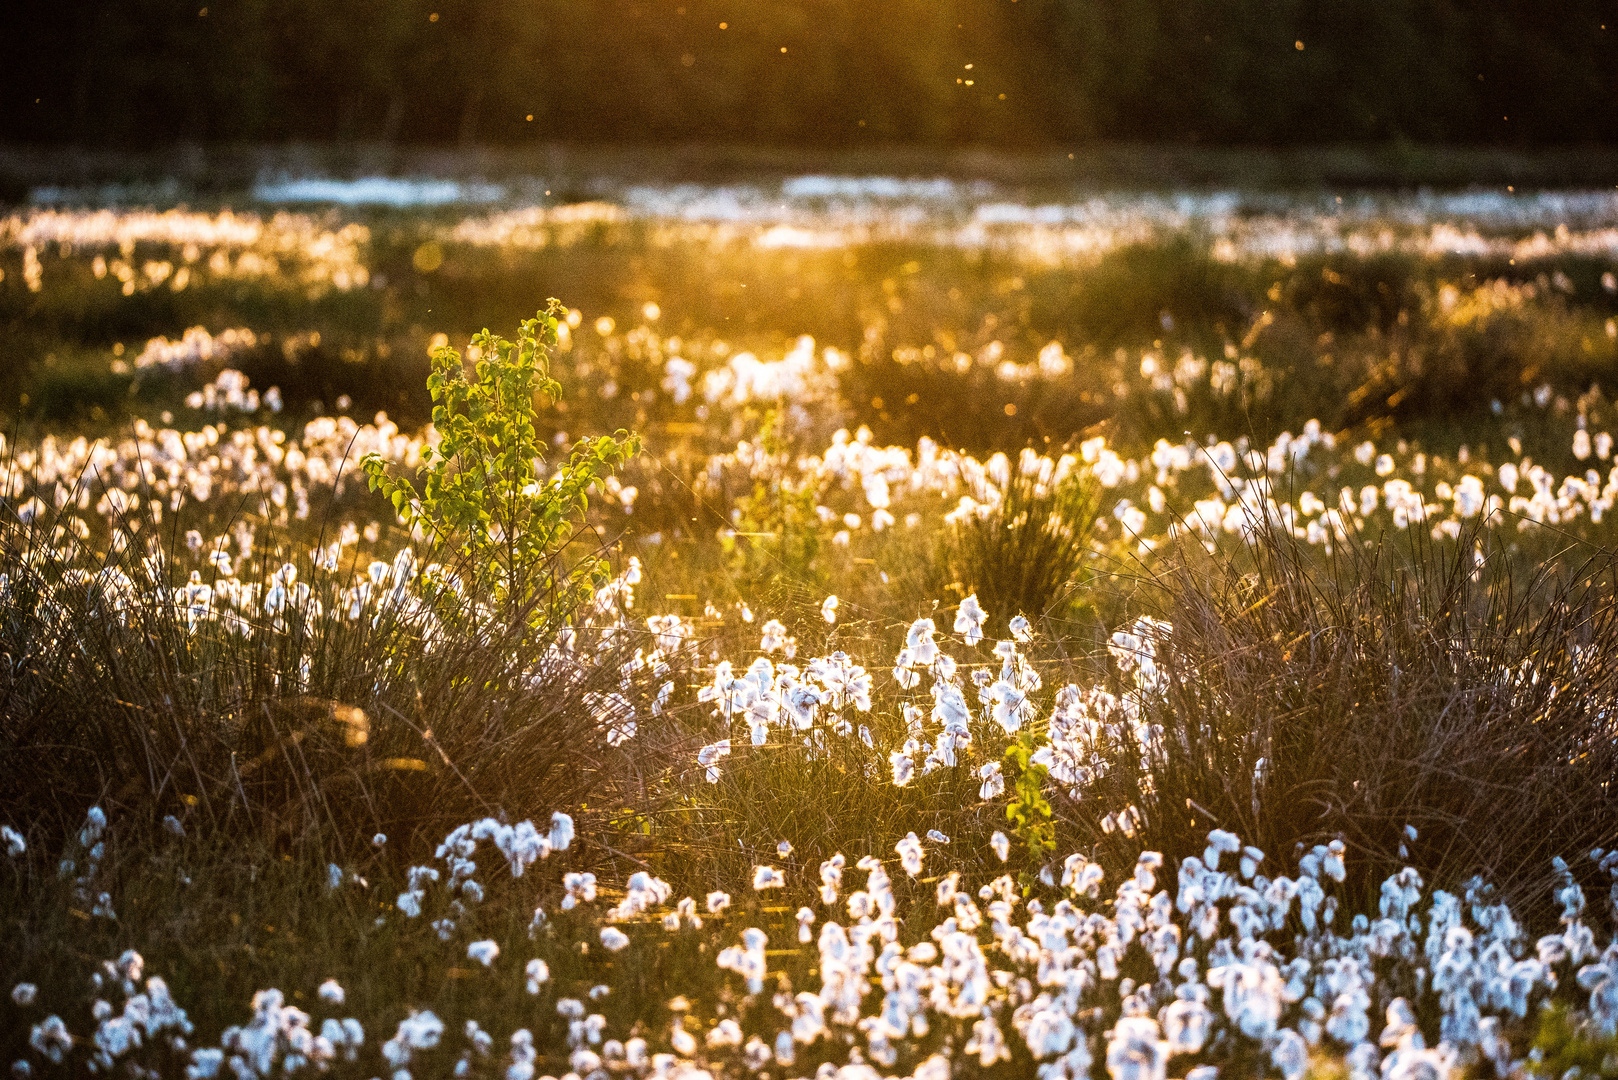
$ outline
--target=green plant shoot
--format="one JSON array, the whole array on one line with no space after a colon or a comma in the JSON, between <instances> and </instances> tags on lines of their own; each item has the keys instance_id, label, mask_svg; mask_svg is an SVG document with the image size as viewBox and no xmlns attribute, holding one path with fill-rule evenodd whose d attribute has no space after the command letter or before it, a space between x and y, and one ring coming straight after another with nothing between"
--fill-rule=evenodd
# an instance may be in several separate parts
<instances>
[{"instance_id":1,"label":"green plant shoot","mask_svg":"<svg viewBox=\"0 0 1618 1080\"><path fill-rule=\"evenodd\" d=\"M1038 748L1038 741L1030 728L1024 727L1017 741L1007 747L1005 759L1008 764L1016 766L1011 795L1005 813L1014 833L1025 846L1033 862L1040 863L1055 847L1055 828L1052 808L1044 792L1049 769L1031 759Z\"/></svg>"},{"instance_id":2,"label":"green plant shoot","mask_svg":"<svg viewBox=\"0 0 1618 1080\"><path fill-rule=\"evenodd\" d=\"M721 541L731 558L733 569L740 579L756 586L783 577L796 582L822 584L815 563L820 547L820 528L815 509L820 495L815 485L793 477L791 449L784 433L785 419L779 408L766 411L760 425L759 445L768 468L757 473L751 494L737 497L736 531L749 535L751 542L737 544L733 536Z\"/></svg>"}]
</instances>

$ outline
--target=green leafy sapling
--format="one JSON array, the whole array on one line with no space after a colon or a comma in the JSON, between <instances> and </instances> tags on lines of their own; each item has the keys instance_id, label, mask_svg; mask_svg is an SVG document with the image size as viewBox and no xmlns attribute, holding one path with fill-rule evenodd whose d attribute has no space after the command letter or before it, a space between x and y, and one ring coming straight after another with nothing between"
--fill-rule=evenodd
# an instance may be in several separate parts
<instances>
[{"instance_id":1,"label":"green leafy sapling","mask_svg":"<svg viewBox=\"0 0 1618 1080\"><path fill-rule=\"evenodd\" d=\"M590 490L641 450L638 436L625 431L578 441L567 461L548 471L545 443L537 434L538 397L559 400L562 388L549 372L550 349L556 345L561 303L551 298L546 309L522 323L515 343L484 330L472 339L469 365L458 351L446 345L433 351L428 381L438 442L425 448L415 481L390 471L387 460L372 452L360 461L371 489L387 497L403 521L417 527L437 550L455 553L466 577L511 618L548 626L562 620L611 574L598 546L577 557L568 553L584 529Z\"/></svg>"}]
</instances>

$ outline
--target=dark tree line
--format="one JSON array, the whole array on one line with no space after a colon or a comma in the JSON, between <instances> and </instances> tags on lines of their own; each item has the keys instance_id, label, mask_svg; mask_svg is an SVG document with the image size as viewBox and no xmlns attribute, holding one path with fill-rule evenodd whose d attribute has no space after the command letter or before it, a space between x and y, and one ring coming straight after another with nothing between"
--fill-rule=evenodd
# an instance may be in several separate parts
<instances>
[{"instance_id":1,"label":"dark tree line","mask_svg":"<svg viewBox=\"0 0 1618 1080\"><path fill-rule=\"evenodd\" d=\"M1394 139L1509 145L1618 142L1618 0L692 0L56 0L28 3L8 15L0 77L0 140L114 146L297 140L413 143L660 142L696 140L831 147L881 143L1032 145L1102 139L1269 145Z\"/></svg>"}]
</instances>

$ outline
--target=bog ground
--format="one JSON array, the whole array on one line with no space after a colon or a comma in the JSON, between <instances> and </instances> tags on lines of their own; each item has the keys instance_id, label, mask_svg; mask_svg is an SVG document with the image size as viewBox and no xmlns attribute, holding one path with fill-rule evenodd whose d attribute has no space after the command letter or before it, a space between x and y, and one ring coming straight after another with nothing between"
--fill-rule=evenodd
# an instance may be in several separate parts
<instances>
[{"instance_id":1,"label":"bog ground","mask_svg":"<svg viewBox=\"0 0 1618 1080\"><path fill-rule=\"evenodd\" d=\"M0 663L0 1040L15 1075L227 1076L918 1076L1400 1078L1618 1075L1618 763L1612 382L1618 375L1618 193L1608 190L1080 189L1057 179L760 173L729 185L585 175L455 179L262 175L247 192L136 183L39 187L0 217L0 407L5 411Z\"/></svg>"}]
</instances>

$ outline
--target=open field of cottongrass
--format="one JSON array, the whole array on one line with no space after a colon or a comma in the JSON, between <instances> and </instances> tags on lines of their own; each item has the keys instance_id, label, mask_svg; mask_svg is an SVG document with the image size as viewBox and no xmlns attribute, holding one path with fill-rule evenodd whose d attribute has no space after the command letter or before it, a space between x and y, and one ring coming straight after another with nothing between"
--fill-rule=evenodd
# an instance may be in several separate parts
<instances>
[{"instance_id":1,"label":"open field of cottongrass","mask_svg":"<svg viewBox=\"0 0 1618 1080\"><path fill-rule=\"evenodd\" d=\"M1360 1080L1618 1076L1618 446L1618 195L1611 191L1100 192L929 178L792 176L733 185L264 179L236 204L144 205L149 193L44 188L0 217L0 732L0 1044L13 1076L694 1077L1342 1077Z\"/></svg>"}]
</instances>

